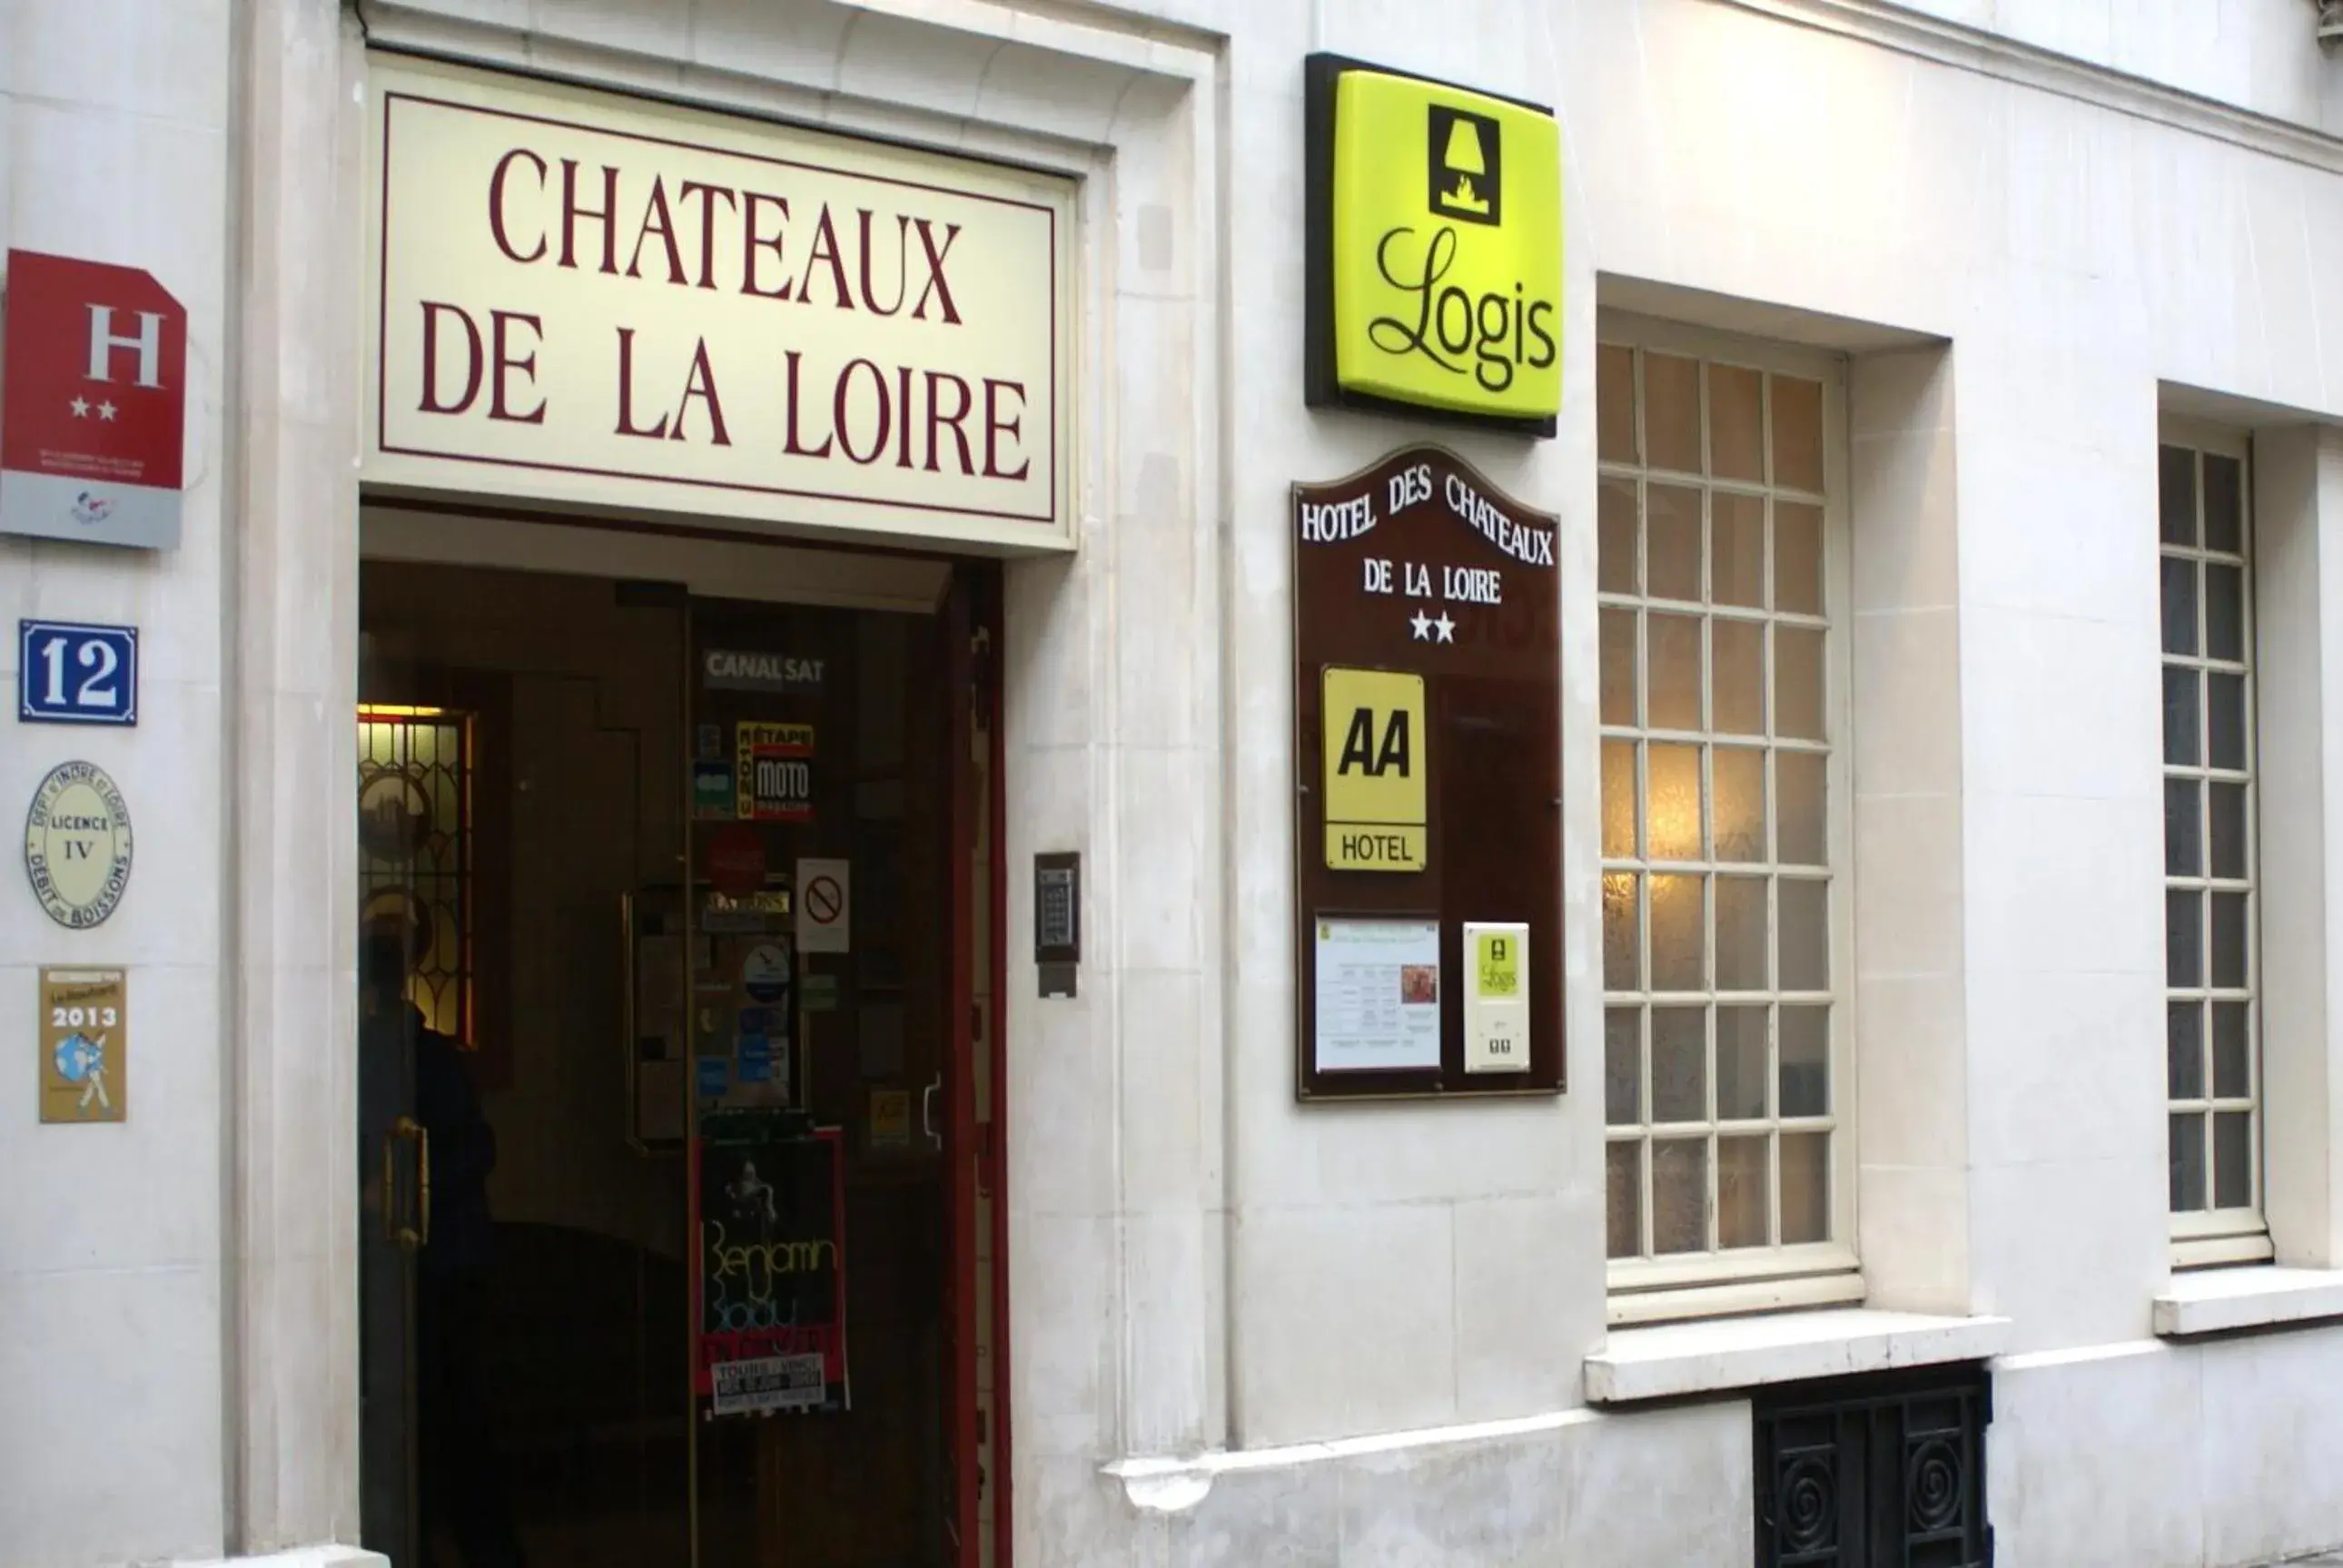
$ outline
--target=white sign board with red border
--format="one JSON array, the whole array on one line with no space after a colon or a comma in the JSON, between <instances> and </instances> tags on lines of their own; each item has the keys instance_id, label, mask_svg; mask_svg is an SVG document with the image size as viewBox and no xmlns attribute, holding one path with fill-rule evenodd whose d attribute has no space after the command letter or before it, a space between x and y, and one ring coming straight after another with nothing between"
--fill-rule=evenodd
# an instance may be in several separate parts
<instances>
[{"instance_id":1,"label":"white sign board with red border","mask_svg":"<svg viewBox=\"0 0 2343 1568\"><path fill-rule=\"evenodd\" d=\"M820 131L422 61L369 60L368 354L364 481L381 496L426 491L781 529L1000 548L1070 548L1075 472L1075 184L1062 177Z\"/></svg>"}]
</instances>

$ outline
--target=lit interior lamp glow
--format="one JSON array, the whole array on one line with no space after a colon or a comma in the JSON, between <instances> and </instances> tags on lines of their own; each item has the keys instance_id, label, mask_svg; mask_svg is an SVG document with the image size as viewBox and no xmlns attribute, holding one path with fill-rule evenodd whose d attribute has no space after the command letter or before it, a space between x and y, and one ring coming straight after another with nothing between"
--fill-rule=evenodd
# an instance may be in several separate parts
<instances>
[{"instance_id":1,"label":"lit interior lamp glow","mask_svg":"<svg viewBox=\"0 0 2343 1568\"><path fill-rule=\"evenodd\" d=\"M1647 755L1646 853L1651 859L1662 861L1702 859L1702 784L1689 747L1654 747ZM1763 859L1765 797L1761 772L1754 781L1722 765L1725 752L1718 751L1709 800L1714 859L1739 860Z\"/></svg>"},{"instance_id":2,"label":"lit interior lamp glow","mask_svg":"<svg viewBox=\"0 0 2343 1568\"><path fill-rule=\"evenodd\" d=\"M367 703L359 706L359 848L362 925L370 932L404 932L416 950L416 968L407 978L407 995L435 1030L456 1040L461 1049L475 1049L467 946L470 920L468 714L436 707Z\"/></svg>"}]
</instances>

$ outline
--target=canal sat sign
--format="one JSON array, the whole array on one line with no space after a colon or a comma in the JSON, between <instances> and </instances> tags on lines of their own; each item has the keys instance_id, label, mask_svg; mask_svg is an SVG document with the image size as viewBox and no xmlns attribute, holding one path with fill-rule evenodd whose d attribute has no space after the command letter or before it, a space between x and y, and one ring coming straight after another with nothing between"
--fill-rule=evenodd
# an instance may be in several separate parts
<instances>
[{"instance_id":1,"label":"canal sat sign","mask_svg":"<svg viewBox=\"0 0 2343 1568\"><path fill-rule=\"evenodd\" d=\"M1306 61L1307 181L1306 399L1313 406L1377 410L1551 437L1561 399L1561 319L1564 237L1559 127L1552 109L1321 54Z\"/></svg>"}]
</instances>

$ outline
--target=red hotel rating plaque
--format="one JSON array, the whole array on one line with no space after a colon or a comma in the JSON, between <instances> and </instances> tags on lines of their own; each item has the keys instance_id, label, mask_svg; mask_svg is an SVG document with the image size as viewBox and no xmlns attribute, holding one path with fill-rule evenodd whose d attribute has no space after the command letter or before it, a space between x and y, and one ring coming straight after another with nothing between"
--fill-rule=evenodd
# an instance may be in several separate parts
<instances>
[{"instance_id":1,"label":"red hotel rating plaque","mask_svg":"<svg viewBox=\"0 0 2343 1568\"><path fill-rule=\"evenodd\" d=\"M5 282L5 380L0 382L0 532L136 548L171 548L179 541L186 369L186 316L184 307L144 270L12 249Z\"/></svg>"}]
</instances>

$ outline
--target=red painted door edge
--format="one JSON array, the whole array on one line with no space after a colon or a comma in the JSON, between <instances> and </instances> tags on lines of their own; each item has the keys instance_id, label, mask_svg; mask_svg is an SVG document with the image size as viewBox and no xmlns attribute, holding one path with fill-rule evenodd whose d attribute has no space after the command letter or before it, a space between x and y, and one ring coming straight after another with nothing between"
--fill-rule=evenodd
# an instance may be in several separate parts
<instances>
[{"instance_id":1,"label":"red painted door edge","mask_svg":"<svg viewBox=\"0 0 2343 1568\"><path fill-rule=\"evenodd\" d=\"M991 1128L987 1145L992 1259L991 1299L993 1394L990 1410L996 1568L1009 1568L1012 1558L1013 1531L1010 1404L1011 1375L1009 1195L1007 1189L1007 954L1009 948L1005 819L1005 631L1003 574L997 565L983 568L982 620L990 634L989 813L991 1014L985 1042L990 1062Z\"/></svg>"},{"instance_id":2,"label":"red painted door edge","mask_svg":"<svg viewBox=\"0 0 2343 1568\"><path fill-rule=\"evenodd\" d=\"M948 1059L945 1064L948 1265L946 1331L950 1344L948 1415L953 1483L952 1511L953 1560L959 1568L980 1568L977 1363L976 1183L979 1178L974 1097L974 950L972 869L976 825L972 754L974 710L980 690L973 648L974 586L966 569L956 570L947 598L943 630L947 648L950 927Z\"/></svg>"}]
</instances>

